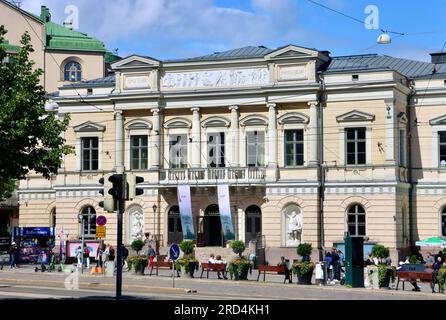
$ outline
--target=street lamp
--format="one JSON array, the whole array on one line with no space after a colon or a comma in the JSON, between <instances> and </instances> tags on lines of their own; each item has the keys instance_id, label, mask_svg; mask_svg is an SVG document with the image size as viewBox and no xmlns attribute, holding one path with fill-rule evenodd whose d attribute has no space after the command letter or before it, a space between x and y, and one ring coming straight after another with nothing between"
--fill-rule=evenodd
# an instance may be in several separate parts
<instances>
[{"instance_id":1,"label":"street lamp","mask_svg":"<svg viewBox=\"0 0 446 320\"><path fill-rule=\"evenodd\" d=\"M154 219L153 228L153 238L155 242L155 246L156 244L156 217L157 205L155 204L152 206Z\"/></svg>"},{"instance_id":2,"label":"street lamp","mask_svg":"<svg viewBox=\"0 0 446 320\"><path fill-rule=\"evenodd\" d=\"M78 219L81 224L82 236L81 253L80 251L81 257L81 261L82 265L81 268L81 272L83 275L84 263L84 235L85 227L84 229L85 220L85 216L82 214L78 214Z\"/></svg>"}]
</instances>

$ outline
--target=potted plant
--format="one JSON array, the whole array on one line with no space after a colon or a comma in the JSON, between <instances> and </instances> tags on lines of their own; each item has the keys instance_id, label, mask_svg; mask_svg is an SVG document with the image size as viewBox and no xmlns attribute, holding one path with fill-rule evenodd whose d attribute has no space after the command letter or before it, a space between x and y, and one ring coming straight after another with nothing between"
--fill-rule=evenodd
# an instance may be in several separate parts
<instances>
[{"instance_id":1,"label":"potted plant","mask_svg":"<svg viewBox=\"0 0 446 320\"><path fill-rule=\"evenodd\" d=\"M147 261L146 257L142 256L132 256L127 259L128 267L130 271L133 267L136 274L139 274L144 275L145 268L146 268L148 264Z\"/></svg>"},{"instance_id":2,"label":"potted plant","mask_svg":"<svg viewBox=\"0 0 446 320\"><path fill-rule=\"evenodd\" d=\"M244 242L239 240L231 242L231 247L234 253L239 256L235 258L229 263L227 271L229 272L231 279L240 280L247 280L248 276L248 272L251 270L252 266L250 262L247 258L242 255L246 248Z\"/></svg>"},{"instance_id":3,"label":"potted plant","mask_svg":"<svg viewBox=\"0 0 446 320\"><path fill-rule=\"evenodd\" d=\"M136 251L136 252L139 257L139 252L141 251L144 246L144 242L142 240L138 239L136 240L134 240L131 244L132 249Z\"/></svg>"},{"instance_id":4,"label":"potted plant","mask_svg":"<svg viewBox=\"0 0 446 320\"><path fill-rule=\"evenodd\" d=\"M372 255L377 258L379 262L377 267L378 271L378 278L379 288L389 288L390 284L390 281L394 282L396 278L396 268L388 265L384 263L385 259L389 257L390 253L388 248L382 245L376 244L372 249Z\"/></svg>"},{"instance_id":5,"label":"potted plant","mask_svg":"<svg viewBox=\"0 0 446 320\"><path fill-rule=\"evenodd\" d=\"M297 254L301 256L302 258L301 262L294 263L291 269L294 274L297 274L298 284L311 285L311 282L315 265L311 261L310 257L312 250L312 245L308 243L301 243L297 248Z\"/></svg>"},{"instance_id":6,"label":"potted plant","mask_svg":"<svg viewBox=\"0 0 446 320\"><path fill-rule=\"evenodd\" d=\"M189 240L185 240L180 244L180 248L183 253L183 257L179 259L175 262L175 269L178 273L179 272L183 269L185 273L189 275L192 279L194 276L194 272L199 269L198 268L199 263L198 262L195 258L194 251L194 246L193 242Z\"/></svg>"}]
</instances>

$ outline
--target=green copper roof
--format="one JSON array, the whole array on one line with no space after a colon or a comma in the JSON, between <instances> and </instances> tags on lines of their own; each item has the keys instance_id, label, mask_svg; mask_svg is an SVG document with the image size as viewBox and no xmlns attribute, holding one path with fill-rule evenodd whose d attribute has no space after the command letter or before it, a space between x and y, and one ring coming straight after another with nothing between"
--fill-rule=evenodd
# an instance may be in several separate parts
<instances>
[{"instance_id":1,"label":"green copper roof","mask_svg":"<svg viewBox=\"0 0 446 320\"><path fill-rule=\"evenodd\" d=\"M47 49L60 50L72 50L89 51L106 52L106 49L103 43L95 38L91 37L84 33L78 32L52 22L46 22L45 25L47 37Z\"/></svg>"},{"instance_id":2,"label":"green copper roof","mask_svg":"<svg viewBox=\"0 0 446 320\"><path fill-rule=\"evenodd\" d=\"M21 47L17 45L11 45L8 40L2 40L4 41L0 43L0 47L2 47L6 52L11 53L18 53Z\"/></svg>"},{"instance_id":3,"label":"green copper roof","mask_svg":"<svg viewBox=\"0 0 446 320\"><path fill-rule=\"evenodd\" d=\"M108 51L105 54L105 63L111 64L121 59L121 57L114 54Z\"/></svg>"}]
</instances>

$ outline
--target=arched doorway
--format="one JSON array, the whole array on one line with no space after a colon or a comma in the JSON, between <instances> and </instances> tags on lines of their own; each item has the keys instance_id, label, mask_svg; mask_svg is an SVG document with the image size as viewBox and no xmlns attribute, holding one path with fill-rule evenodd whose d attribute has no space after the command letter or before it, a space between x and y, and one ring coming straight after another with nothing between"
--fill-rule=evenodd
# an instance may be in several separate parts
<instances>
[{"instance_id":1,"label":"arched doorway","mask_svg":"<svg viewBox=\"0 0 446 320\"><path fill-rule=\"evenodd\" d=\"M179 208L178 206L172 206L168 212L168 244L179 243L183 241L183 234Z\"/></svg>"},{"instance_id":2,"label":"arched doorway","mask_svg":"<svg viewBox=\"0 0 446 320\"><path fill-rule=\"evenodd\" d=\"M205 246L222 246L222 229L219 209L218 205L213 204L207 207L205 211L204 219L203 223L204 243Z\"/></svg>"},{"instance_id":3,"label":"arched doorway","mask_svg":"<svg viewBox=\"0 0 446 320\"><path fill-rule=\"evenodd\" d=\"M245 242L248 243L252 240L256 240L257 236L261 234L261 210L258 206L254 205L252 205L246 209L245 216Z\"/></svg>"}]
</instances>

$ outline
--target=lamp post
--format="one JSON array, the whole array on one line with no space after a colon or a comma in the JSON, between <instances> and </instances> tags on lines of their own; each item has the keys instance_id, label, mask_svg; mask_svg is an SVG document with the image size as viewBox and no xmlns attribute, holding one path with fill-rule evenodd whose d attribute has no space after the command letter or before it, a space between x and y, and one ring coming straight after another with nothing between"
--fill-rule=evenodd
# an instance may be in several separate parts
<instances>
[{"instance_id":1,"label":"lamp post","mask_svg":"<svg viewBox=\"0 0 446 320\"><path fill-rule=\"evenodd\" d=\"M81 272L83 275L84 265L84 229L85 218L83 214L79 214L78 217L79 222L81 223L82 232L82 236L81 253L81 261L82 265L81 268Z\"/></svg>"}]
</instances>

